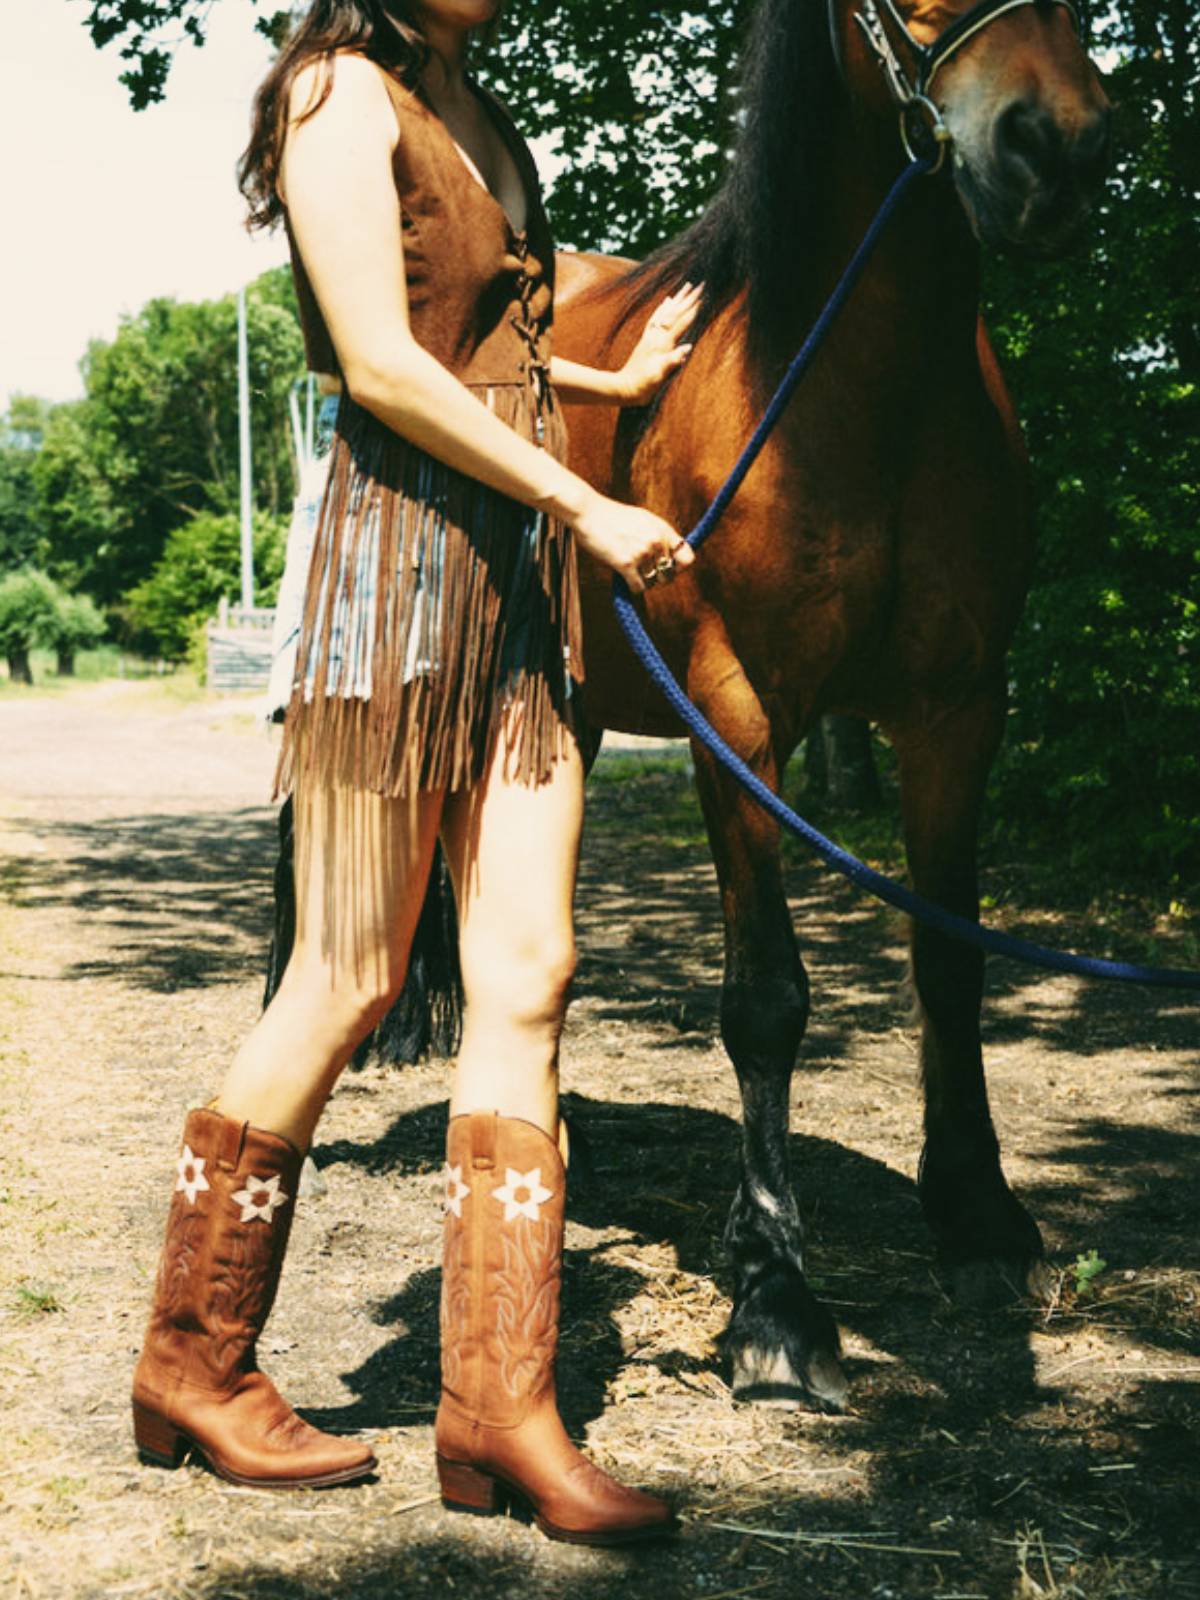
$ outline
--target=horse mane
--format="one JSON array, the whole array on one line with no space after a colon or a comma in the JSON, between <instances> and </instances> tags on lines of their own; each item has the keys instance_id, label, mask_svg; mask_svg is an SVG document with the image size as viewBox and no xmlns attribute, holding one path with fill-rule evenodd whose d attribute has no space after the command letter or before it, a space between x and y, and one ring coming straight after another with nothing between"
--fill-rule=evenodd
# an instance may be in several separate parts
<instances>
[{"instance_id":1,"label":"horse mane","mask_svg":"<svg viewBox=\"0 0 1200 1600\"><path fill-rule=\"evenodd\" d=\"M703 297L691 337L697 339L716 314L744 293L748 352L755 375L766 380L780 363L777 330L805 277L807 233L817 212L833 102L841 87L830 39L826 0L759 0L741 56L738 135L728 173L714 200L697 222L626 276L630 312L687 281L703 285Z\"/></svg>"}]
</instances>

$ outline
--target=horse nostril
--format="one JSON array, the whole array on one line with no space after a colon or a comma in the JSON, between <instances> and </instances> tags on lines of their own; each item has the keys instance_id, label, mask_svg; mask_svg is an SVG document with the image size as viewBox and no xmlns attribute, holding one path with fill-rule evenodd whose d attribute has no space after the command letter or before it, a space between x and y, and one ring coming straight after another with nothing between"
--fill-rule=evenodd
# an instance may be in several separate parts
<instances>
[{"instance_id":1,"label":"horse nostril","mask_svg":"<svg viewBox=\"0 0 1200 1600\"><path fill-rule=\"evenodd\" d=\"M1031 178L1052 186L1056 181L1062 160L1062 136L1053 119L1035 103L1017 100L998 117L996 129L996 155L1000 166L1018 168L1027 183Z\"/></svg>"}]
</instances>

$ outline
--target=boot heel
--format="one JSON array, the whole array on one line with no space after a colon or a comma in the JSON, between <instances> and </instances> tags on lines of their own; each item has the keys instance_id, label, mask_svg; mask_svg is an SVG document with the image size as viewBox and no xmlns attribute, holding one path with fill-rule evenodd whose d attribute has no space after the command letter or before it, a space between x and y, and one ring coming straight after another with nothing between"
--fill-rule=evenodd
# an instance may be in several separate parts
<instances>
[{"instance_id":1,"label":"boot heel","mask_svg":"<svg viewBox=\"0 0 1200 1600\"><path fill-rule=\"evenodd\" d=\"M135 1401L133 1405L134 1433L139 1455L148 1464L174 1469L181 1464L189 1444L187 1437L173 1424Z\"/></svg>"},{"instance_id":2,"label":"boot heel","mask_svg":"<svg viewBox=\"0 0 1200 1600\"><path fill-rule=\"evenodd\" d=\"M444 1505L449 1509L482 1516L492 1515L501 1508L499 1487L493 1478L465 1464L450 1461L438 1454L437 1462L441 1496Z\"/></svg>"}]
</instances>

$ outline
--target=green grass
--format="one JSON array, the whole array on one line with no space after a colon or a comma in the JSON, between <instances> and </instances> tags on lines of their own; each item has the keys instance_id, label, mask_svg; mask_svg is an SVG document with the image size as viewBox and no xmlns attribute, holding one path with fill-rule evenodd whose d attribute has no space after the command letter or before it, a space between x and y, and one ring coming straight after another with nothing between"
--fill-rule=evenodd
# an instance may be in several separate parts
<instances>
[{"instance_id":1,"label":"green grass","mask_svg":"<svg viewBox=\"0 0 1200 1600\"><path fill-rule=\"evenodd\" d=\"M34 692L64 690L78 684L125 678L144 679L173 676L178 670L168 664L160 669L160 663L125 654L110 644L82 652L76 658L73 675L61 676L57 670L57 659L52 651L34 650L31 655L31 666L34 682L32 687L11 682L6 668L0 669L0 695L17 697Z\"/></svg>"},{"instance_id":2,"label":"green grass","mask_svg":"<svg viewBox=\"0 0 1200 1600\"><path fill-rule=\"evenodd\" d=\"M29 1317L56 1314L64 1311L67 1305L53 1288L25 1281L16 1285L12 1291L12 1299L14 1307L18 1314Z\"/></svg>"},{"instance_id":3,"label":"green grass","mask_svg":"<svg viewBox=\"0 0 1200 1600\"><path fill-rule=\"evenodd\" d=\"M200 702L211 696L191 667L170 665L122 654L112 646L80 654L74 675L64 676L58 674L53 653L34 651L31 661L34 680L33 686L12 683L4 670L0 672L0 699L17 702L34 697L60 698L83 689L90 689L106 683L131 685L129 704L135 697L140 704L160 705L163 709Z\"/></svg>"}]
</instances>

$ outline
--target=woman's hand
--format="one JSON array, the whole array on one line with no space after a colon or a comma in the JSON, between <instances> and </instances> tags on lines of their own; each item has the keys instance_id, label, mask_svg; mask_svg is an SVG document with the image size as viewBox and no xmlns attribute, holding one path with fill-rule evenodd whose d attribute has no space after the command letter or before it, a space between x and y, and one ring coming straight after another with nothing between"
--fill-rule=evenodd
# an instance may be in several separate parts
<instances>
[{"instance_id":1,"label":"woman's hand","mask_svg":"<svg viewBox=\"0 0 1200 1600\"><path fill-rule=\"evenodd\" d=\"M651 315L636 346L617 375L624 404L632 406L643 405L652 400L669 375L685 362L692 349L692 344L681 342L694 319L701 297L701 289L686 283L682 289L660 302Z\"/></svg>"},{"instance_id":2,"label":"woman's hand","mask_svg":"<svg viewBox=\"0 0 1200 1600\"><path fill-rule=\"evenodd\" d=\"M580 512L571 519L579 542L583 549L619 574L633 593L640 594L657 584L669 584L680 570L691 565L695 558L693 550L667 522L643 508L610 499L596 492L590 492Z\"/></svg>"}]
</instances>

